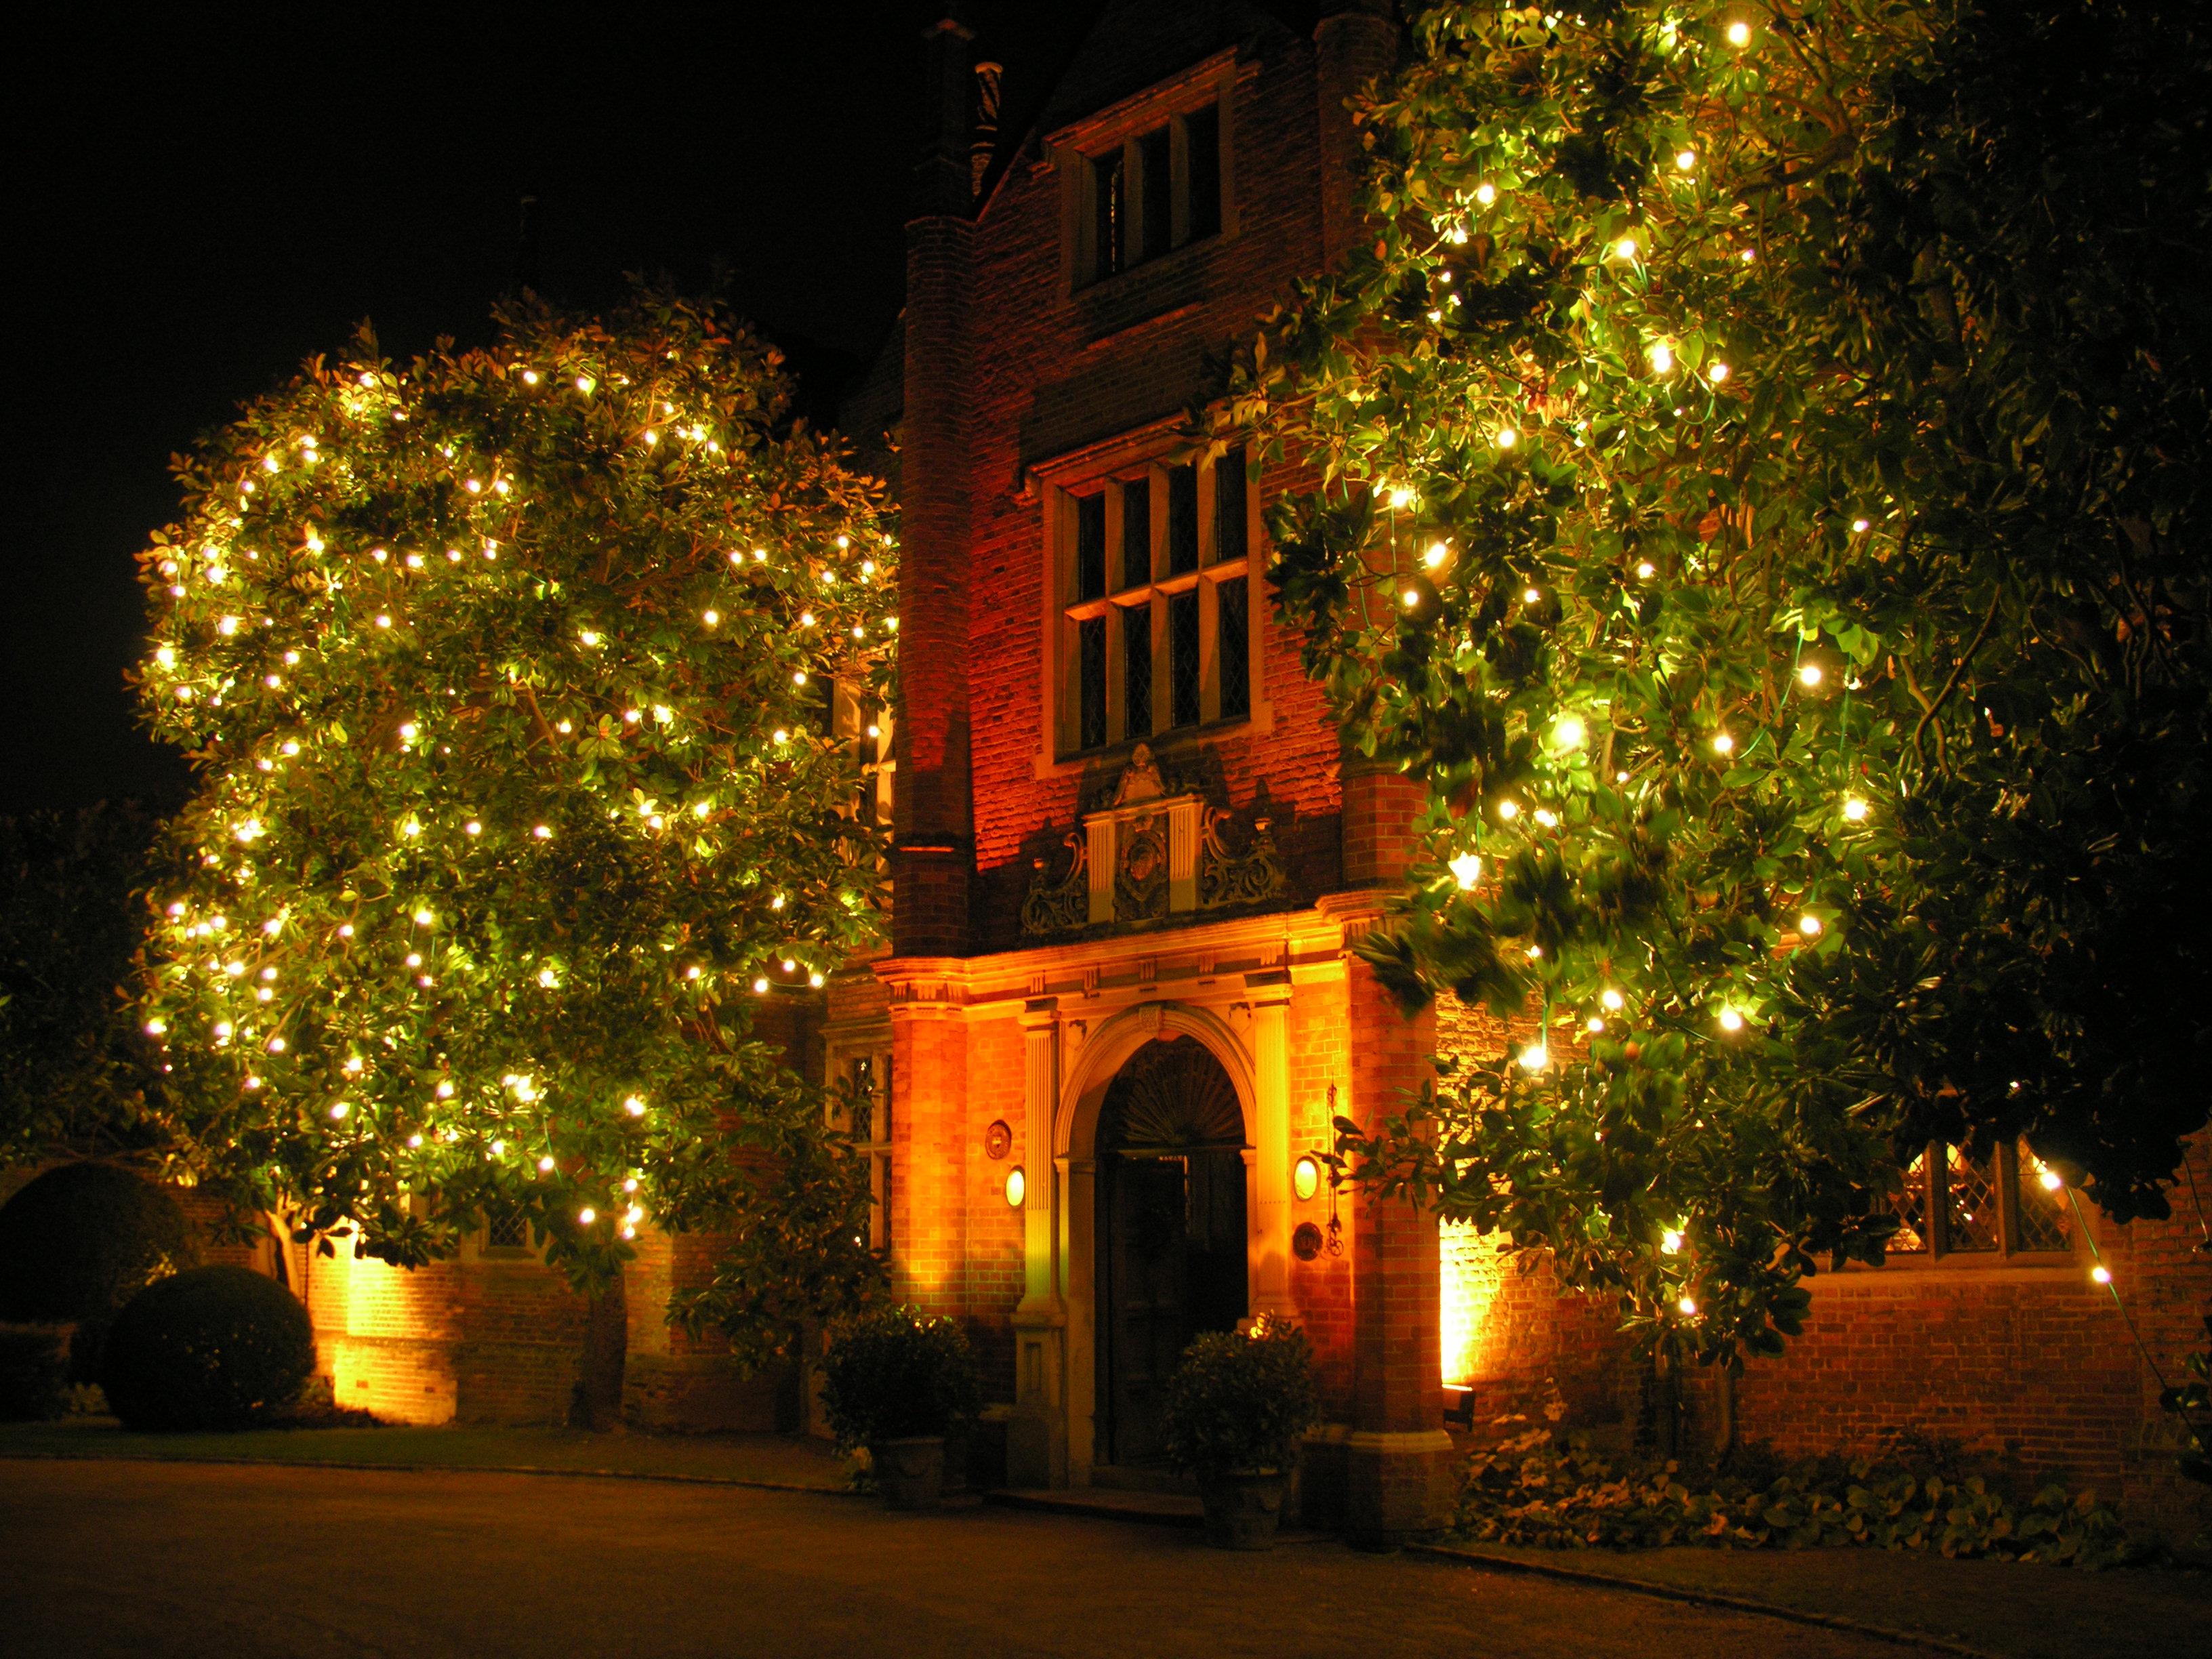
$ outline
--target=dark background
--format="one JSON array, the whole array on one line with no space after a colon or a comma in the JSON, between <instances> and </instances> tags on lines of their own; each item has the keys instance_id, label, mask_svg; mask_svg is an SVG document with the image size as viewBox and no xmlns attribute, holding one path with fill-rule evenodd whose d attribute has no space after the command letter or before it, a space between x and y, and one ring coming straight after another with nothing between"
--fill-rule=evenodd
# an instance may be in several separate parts
<instances>
[{"instance_id":1,"label":"dark background","mask_svg":"<svg viewBox=\"0 0 2212 1659\"><path fill-rule=\"evenodd\" d=\"M3 494L0 495L0 813L134 795L166 808L182 796L184 765L139 732L122 672L139 654L144 629L132 556L178 507L167 458L313 354L342 351L364 317L398 358L450 334L466 344L488 336L487 306L522 272L518 204L539 198L536 287L562 304L592 308L620 297L626 271L667 276L694 294L714 286L790 353L806 407L823 412L877 350L900 304L906 180L920 141L922 27L944 9L924 0L725 0L724 3L585 7L85 6L12 26L3 232L11 247ZM1097 0L980 0L968 7L981 52L1006 64L1007 138L1016 137L1097 11Z\"/></svg>"}]
</instances>

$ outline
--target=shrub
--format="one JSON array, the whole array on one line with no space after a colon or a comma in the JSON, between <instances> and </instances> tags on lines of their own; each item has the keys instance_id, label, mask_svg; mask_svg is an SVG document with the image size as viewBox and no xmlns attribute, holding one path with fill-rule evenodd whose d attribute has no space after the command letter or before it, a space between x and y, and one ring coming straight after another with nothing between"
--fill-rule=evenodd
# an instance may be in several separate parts
<instances>
[{"instance_id":1,"label":"shrub","mask_svg":"<svg viewBox=\"0 0 2212 1659\"><path fill-rule=\"evenodd\" d=\"M1616 1462L1546 1428L1511 1437L1473 1456L1467 1471L1454 1530L1474 1540L1559 1548L1640 1548L1676 1545L1789 1549L1858 1545L1967 1557L2021 1559L2093 1568L2123 1564L2136 1556L2117 1514L2089 1492L2072 1494L2062 1485L2047 1484L2022 1503L2008 1499L1983 1475L1939 1473L1893 1461L1811 1459L1753 1476L1690 1482L1677 1462Z\"/></svg>"},{"instance_id":2,"label":"shrub","mask_svg":"<svg viewBox=\"0 0 2212 1659\"><path fill-rule=\"evenodd\" d=\"M1167 1455L1174 1465L1205 1474L1288 1469L1295 1459L1298 1438L1319 1418L1319 1397L1310 1345L1301 1328L1285 1321L1262 1318L1246 1333L1215 1332L1200 1334L1186 1351L1165 1391L1163 1428Z\"/></svg>"},{"instance_id":3,"label":"shrub","mask_svg":"<svg viewBox=\"0 0 2212 1659\"><path fill-rule=\"evenodd\" d=\"M40 1421L64 1415L69 1367L66 1334L52 1328L0 1329L0 1421Z\"/></svg>"},{"instance_id":4,"label":"shrub","mask_svg":"<svg viewBox=\"0 0 2212 1659\"><path fill-rule=\"evenodd\" d=\"M972 1417L981 1407L981 1381L972 1352L962 1328L951 1318L929 1316L910 1306L893 1306L854 1316L832 1325L823 1365L823 1401L825 1415L841 1446L872 1445L898 1438L945 1435L955 1422Z\"/></svg>"},{"instance_id":5,"label":"shrub","mask_svg":"<svg viewBox=\"0 0 2212 1659\"><path fill-rule=\"evenodd\" d=\"M234 1428L262 1421L291 1403L314 1368L313 1332L305 1310L280 1284L241 1267L210 1267L191 1270L152 1284L121 1310L107 1335L101 1381L112 1409L129 1429Z\"/></svg>"},{"instance_id":6,"label":"shrub","mask_svg":"<svg viewBox=\"0 0 2212 1659\"><path fill-rule=\"evenodd\" d=\"M149 1283L192 1265L198 1255L190 1224L173 1197L125 1170L100 1163L80 1163L52 1169L27 1183L0 1210L0 1321L70 1322L111 1316Z\"/></svg>"}]
</instances>

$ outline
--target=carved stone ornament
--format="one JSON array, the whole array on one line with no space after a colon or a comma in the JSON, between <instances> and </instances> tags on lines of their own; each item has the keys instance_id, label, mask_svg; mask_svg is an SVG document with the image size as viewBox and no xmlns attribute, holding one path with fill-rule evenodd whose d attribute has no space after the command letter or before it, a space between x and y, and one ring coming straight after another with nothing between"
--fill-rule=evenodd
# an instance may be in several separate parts
<instances>
[{"instance_id":1,"label":"carved stone ornament","mask_svg":"<svg viewBox=\"0 0 2212 1659\"><path fill-rule=\"evenodd\" d=\"M1021 910L1023 934L1039 939L1106 927L1145 927L1206 910L1246 908L1279 901L1286 890L1285 875L1272 836L1273 818L1264 783L1243 814L1213 807L1198 790L1166 780L1147 744L1138 744L1109 795L1098 795L1062 843L1070 850L1066 866L1055 873L1044 856L1033 859L1030 884Z\"/></svg>"},{"instance_id":2,"label":"carved stone ornament","mask_svg":"<svg viewBox=\"0 0 2212 1659\"><path fill-rule=\"evenodd\" d=\"M1033 878L1021 912L1024 934L1039 936L1078 930L1088 925L1090 909L1087 843L1080 830L1069 832L1062 843L1071 850L1071 861L1065 874L1052 878L1042 857L1033 860Z\"/></svg>"},{"instance_id":3,"label":"carved stone ornament","mask_svg":"<svg viewBox=\"0 0 2212 1659\"><path fill-rule=\"evenodd\" d=\"M984 1148L987 1157L994 1161L1005 1159L1011 1149L1013 1136L1009 1127L1004 1121L994 1121L987 1128L984 1134Z\"/></svg>"},{"instance_id":4,"label":"carved stone ornament","mask_svg":"<svg viewBox=\"0 0 2212 1659\"><path fill-rule=\"evenodd\" d=\"M1167 793L1166 785L1148 744L1139 743L1135 746L1128 763L1121 774L1110 805L1115 807L1160 799Z\"/></svg>"},{"instance_id":5,"label":"carved stone ornament","mask_svg":"<svg viewBox=\"0 0 2212 1659\"><path fill-rule=\"evenodd\" d=\"M1164 917L1170 910L1168 825L1164 814L1147 814L1131 821L1123 830L1115 893L1116 919L1128 921L1152 921Z\"/></svg>"}]
</instances>

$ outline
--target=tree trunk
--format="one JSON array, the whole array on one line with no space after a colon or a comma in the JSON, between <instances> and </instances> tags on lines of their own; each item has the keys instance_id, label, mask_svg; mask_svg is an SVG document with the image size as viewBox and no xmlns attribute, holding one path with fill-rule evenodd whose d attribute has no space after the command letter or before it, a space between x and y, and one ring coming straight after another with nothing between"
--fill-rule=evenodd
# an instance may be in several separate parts
<instances>
[{"instance_id":1,"label":"tree trunk","mask_svg":"<svg viewBox=\"0 0 2212 1659\"><path fill-rule=\"evenodd\" d=\"M627 1353L627 1312L624 1279L619 1269L615 1277L589 1296L581 1363L572 1400L569 1425L595 1432L618 1432L623 1426L623 1398Z\"/></svg>"}]
</instances>

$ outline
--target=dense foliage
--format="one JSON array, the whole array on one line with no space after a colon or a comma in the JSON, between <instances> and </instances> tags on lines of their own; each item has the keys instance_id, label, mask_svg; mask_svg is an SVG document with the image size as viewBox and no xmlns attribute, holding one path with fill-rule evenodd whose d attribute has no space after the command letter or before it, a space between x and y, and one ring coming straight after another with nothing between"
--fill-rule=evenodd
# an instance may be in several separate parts
<instances>
[{"instance_id":1,"label":"dense foliage","mask_svg":"<svg viewBox=\"0 0 2212 1659\"><path fill-rule=\"evenodd\" d=\"M1261 1319L1246 1332L1203 1332L1189 1345L1169 1381L1164 1399L1163 1435L1170 1463L1204 1476L1244 1471L1287 1472L1295 1462L1299 1438L1320 1419L1320 1399L1310 1346L1302 1328L1286 1320Z\"/></svg>"},{"instance_id":2,"label":"dense foliage","mask_svg":"<svg viewBox=\"0 0 2212 1659\"><path fill-rule=\"evenodd\" d=\"M32 1179L0 1207L0 1321L69 1322L102 1320L114 1314L149 1284L194 1265L199 1255L190 1224L173 1197L122 1167L90 1162L61 1165Z\"/></svg>"},{"instance_id":3,"label":"dense foliage","mask_svg":"<svg viewBox=\"0 0 2212 1659\"><path fill-rule=\"evenodd\" d=\"M0 1328L0 1422L40 1421L63 1416L66 1409L68 1382L71 1368L69 1342L62 1333L50 1327Z\"/></svg>"},{"instance_id":4,"label":"dense foliage","mask_svg":"<svg viewBox=\"0 0 2212 1659\"><path fill-rule=\"evenodd\" d=\"M229 1429L266 1421L293 1402L314 1369L313 1330L305 1308L278 1282L241 1267L215 1266L191 1269L152 1284L123 1309L108 1333L100 1382L112 1408L126 1428L137 1430Z\"/></svg>"},{"instance_id":5,"label":"dense foliage","mask_svg":"<svg viewBox=\"0 0 2212 1659\"><path fill-rule=\"evenodd\" d=\"M1935 1553L1946 1556L2021 1559L2094 1569L2127 1562L2137 1554L2116 1513L2087 1490L2076 1495L2050 1483L2016 1503L1983 1474L1913 1466L1905 1460L1816 1460L1769 1472L1699 1481L1675 1463L1622 1464L1540 1430L1510 1437L1473 1457L1468 1467L1454 1529L1474 1540L1560 1548L1647 1548L1674 1545L1789 1549L1856 1546Z\"/></svg>"},{"instance_id":6,"label":"dense foliage","mask_svg":"<svg viewBox=\"0 0 2212 1659\"><path fill-rule=\"evenodd\" d=\"M896 1439L944 1436L955 1423L972 1418L981 1407L981 1387L978 1367L965 1334L953 1318L928 1316L911 1306L878 1307L840 1320L830 1325L823 1364L822 1402L826 1420L842 1447L870 1446Z\"/></svg>"},{"instance_id":7,"label":"dense foliage","mask_svg":"<svg viewBox=\"0 0 2212 1659\"><path fill-rule=\"evenodd\" d=\"M2204 1123L2212 1019L2204 932L2172 908L2212 830L2204 492L2212 459L2212 340L2191 252L2212 242L2202 13L2162 3L1613 3L1571 9L1447 3L1419 9L1404 74L1364 108L1376 240L1345 272L1304 286L1241 357L1226 414L1316 463L1322 484L1275 512L1279 602L1358 746L1430 784L1425 848L1397 923L1369 953L1411 1002L1448 990L1527 1023L1514 1054L1461 1064L1425 1107L1346 1148L1360 1175L1552 1255L1568 1284L1616 1293L1644 1336L1714 1360L1778 1349L1807 1305L1801 1279L1826 1259L1881 1260L1902 1166L1927 1143L2026 1143L2119 1218L2165 1213L2180 1136Z\"/></svg>"},{"instance_id":8,"label":"dense foliage","mask_svg":"<svg viewBox=\"0 0 2212 1659\"><path fill-rule=\"evenodd\" d=\"M150 878L156 822L133 805L107 804L75 812L35 812L0 818L0 1162L34 1162L61 1155L91 1156L147 1148L158 1139L145 1108L149 1093L159 1086L158 1062L133 1013L131 962L143 933L140 892Z\"/></svg>"},{"instance_id":9,"label":"dense foliage","mask_svg":"<svg viewBox=\"0 0 2212 1659\"><path fill-rule=\"evenodd\" d=\"M487 1211L526 1217L580 1285L605 1281L647 1221L675 1229L710 1220L772 1177L771 1160L732 1155L824 1116L756 1014L876 937L880 847L873 821L854 815L860 757L830 721L833 678L869 708L887 692L895 582L882 485L848 469L837 444L788 421L777 354L720 313L642 291L604 325L525 304L501 313L492 347L388 362L367 335L342 362L318 362L179 461L185 515L143 556L155 635L140 680L150 725L193 757L200 787L174 830L190 876L159 893L148 1019L173 1069L163 1125L223 1195L401 1265L445 1255Z\"/></svg>"},{"instance_id":10,"label":"dense foliage","mask_svg":"<svg viewBox=\"0 0 2212 1659\"><path fill-rule=\"evenodd\" d=\"M822 1324L858 1314L877 1303L888 1286L888 1261L870 1244L872 1200L867 1164L843 1137L823 1133L821 1117L810 1094L790 1108L757 1115L749 1126L747 1154L760 1178L736 1185L716 1221L725 1243L707 1284L677 1292L671 1315L696 1336L712 1328L726 1339L732 1360L748 1371L796 1358Z\"/></svg>"}]
</instances>

